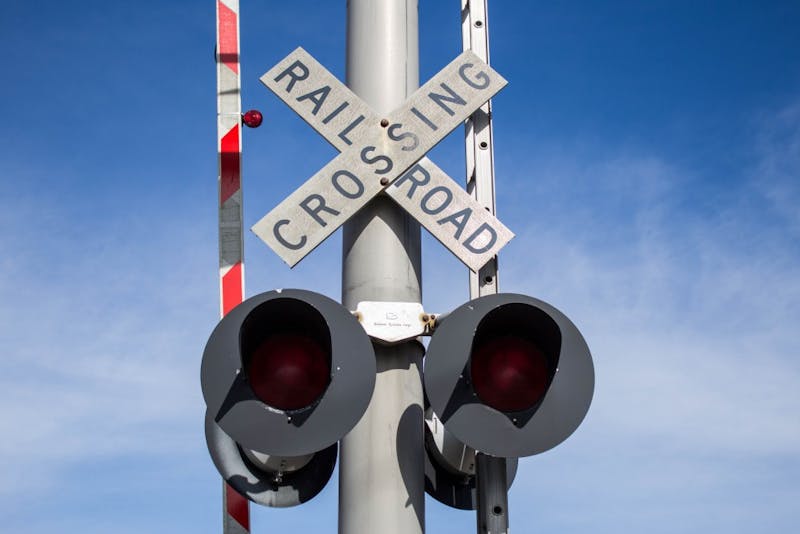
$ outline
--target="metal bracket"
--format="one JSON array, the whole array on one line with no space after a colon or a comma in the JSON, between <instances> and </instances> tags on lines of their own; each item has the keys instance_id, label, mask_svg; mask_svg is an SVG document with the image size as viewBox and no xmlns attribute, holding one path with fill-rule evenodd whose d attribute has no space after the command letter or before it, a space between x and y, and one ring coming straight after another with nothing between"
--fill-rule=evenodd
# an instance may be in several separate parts
<instances>
[{"instance_id":1,"label":"metal bracket","mask_svg":"<svg viewBox=\"0 0 800 534\"><path fill-rule=\"evenodd\" d=\"M352 312L370 337L374 340L388 345L400 343L424 335L430 335L435 327L437 315L425 313L421 303L364 301L358 303L356 311Z\"/></svg>"}]
</instances>

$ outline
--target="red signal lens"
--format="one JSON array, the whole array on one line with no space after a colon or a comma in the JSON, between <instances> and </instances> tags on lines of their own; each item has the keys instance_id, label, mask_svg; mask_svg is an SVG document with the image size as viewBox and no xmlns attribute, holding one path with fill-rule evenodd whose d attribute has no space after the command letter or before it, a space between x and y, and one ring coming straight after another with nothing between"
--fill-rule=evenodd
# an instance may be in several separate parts
<instances>
[{"instance_id":1,"label":"red signal lens","mask_svg":"<svg viewBox=\"0 0 800 534\"><path fill-rule=\"evenodd\" d=\"M541 350L529 340L515 336L504 336L492 339L478 346L473 352L471 359L471 373L474 390L483 403L503 412L516 412L529 409L542 399L548 386L549 370L548 360Z\"/></svg>"},{"instance_id":2,"label":"red signal lens","mask_svg":"<svg viewBox=\"0 0 800 534\"><path fill-rule=\"evenodd\" d=\"M261 112L255 109L251 109L242 115L242 119L245 125L251 128L256 128L261 125L263 120L263 116Z\"/></svg>"},{"instance_id":3,"label":"red signal lens","mask_svg":"<svg viewBox=\"0 0 800 534\"><path fill-rule=\"evenodd\" d=\"M247 371L250 385L258 398L268 405L281 410L295 410L309 406L325 392L330 379L330 361L320 344L313 339L299 334L276 334L265 339L252 353Z\"/></svg>"}]
</instances>

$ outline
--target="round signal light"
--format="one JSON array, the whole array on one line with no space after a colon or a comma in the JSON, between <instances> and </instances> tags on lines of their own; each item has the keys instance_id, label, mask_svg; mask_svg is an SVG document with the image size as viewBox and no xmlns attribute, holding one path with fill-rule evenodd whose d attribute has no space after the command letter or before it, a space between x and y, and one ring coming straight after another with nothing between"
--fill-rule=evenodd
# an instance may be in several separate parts
<instances>
[{"instance_id":1,"label":"round signal light","mask_svg":"<svg viewBox=\"0 0 800 534\"><path fill-rule=\"evenodd\" d=\"M475 392L483 403L502 412L520 412L531 408L541 401L547 390L550 371L548 361L545 355L533 342L521 337L508 335L495 338L483 343L474 350L471 359L471 376Z\"/></svg>"},{"instance_id":2,"label":"round signal light","mask_svg":"<svg viewBox=\"0 0 800 534\"><path fill-rule=\"evenodd\" d=\"M261 112L255 109L251 109L242 115L242 120L245 125L251 128L256 128L261 125L263 120L263 116Z\"/></svg>"},{"instance_id":3,"label":"round signal light","mask_svg":"<svg viewBox=\"0 0 800 534\"><path fill-rule=\"evenodd\" d=\"M297 334L287 333L273 335L265 339L251 354L247 371L248 382L258 398L268 405L281 410L297 410L311 405L323 395L330 381L331 370L330 359L320 344L312 338Z\"/></svg>"}]
</instances>

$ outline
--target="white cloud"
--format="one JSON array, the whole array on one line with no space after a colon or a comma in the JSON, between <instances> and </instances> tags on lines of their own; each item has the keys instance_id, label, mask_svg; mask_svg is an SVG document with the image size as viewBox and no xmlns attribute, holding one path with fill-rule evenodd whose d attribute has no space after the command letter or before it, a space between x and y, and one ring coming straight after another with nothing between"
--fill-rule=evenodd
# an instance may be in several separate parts
<instances>
[{"instance_id":1,"label":"white cloud","mask_svg":"<svg viewBox=\"0 0 800 534\"><path fill-rule=\"evenodd\" d=\"M35 200L22 198L0 210L14 223L2 237L0 254L7 260L0 265L0 291L5 305L0 309L2 356L0 360L0 421L5 430L0 445L0 461L3 473L0 493L19 496L29 492L58 491L69 471L82 463L133 455L166 456L202 448L203 401L199 390L199 365L205 334L216 320L215 243L175 224L158 236L139 226L144 214L127 214L103 227L83 227L81 222L67 219L64 211L46 197ZM55 235L47 235L20 222L44 219ZM40 211L48 215L33 218Z\"/></svg>"},{"instance_id":2,"label":"white cloud","mask_svg":"<svg viewBox=\"0 0 800 534\"><path fill-rule=\"evenodd\" d=\"M797 450L800 445L800 428L792 414L800 407L800 395L795 385L800 379L800 362L794 322L800 300L800 278L796 269L797 253L788 247L792 238L784 234L765 238L757 213L740 212L740 206L720 206L720 212L706 220L687 216L675 221L680 196L668 183L685 181L685 173L651 158L584 164L609 191L619 192L625 212L616 221L594 217L605 209L606 198L576 206L577 218L560 218L556 224L550 224L551 211L533 219L503 263L507 288L524 289L561 307L585 330L596 359L599 389L589 418L598 418L620 431L658 435L680 447L700 445L711 450L734 450L770 453ZM565 183L578 182L568 168L559 174ZM624 242L615 237L617 230L630 236Z\"/></svg>"},{"instance_id":3,"label":"white cloud","mask_svg":"<svg viewBox=\"0 0 800 534\"><path fill-rule=\"evenodd\" d=\"M661 519L670 531L703 532L720 526L707 518L723 515L733 531L748 532L765 520L781 525L798 494L792 473L797 470L800 447L800 349L796 323L800 313L800 250L797 246L797 187L800 164L796 107L774 118L781 135L766 129L771 144L760 144L753 167L717 186L703 186L710 195L697 199L691 189L706 179L653 156L626 155L575 160L556 154L538 158L542 170L523 166L529 174L541 177L537 190L538 210L514 206L510 213L524 213L524 227L504 219L519 235L501 259L504 289L537 295L562 309L583 330L594 356L597 376L595 397L586 422L562 447L522 463L516 491L547 506L558 526L584 531L596 524L619 524L619 530L660 532ZM508 197L511 204L526 196L517 190Z\"/></svg>"},{"instance_id":4,"label":"white cloud","mask_svg":"<svg viewBox=\"0 0 800 534\"><path fill-rule=\"evenodd\" d=\"M758 159L745 179L725 184L726 194L709 198L701 210L693 188L704 179L657 156L630 152L606 156L529 155L517 165L537 180L507 179L499 183L501 217L518 235L501 258L502 289L532 294L558 306L583 330L595 357L598 389L586 422L562 448L522 464L517 485L534 492L543 476L580 500L598 496L579 493L563 476L567 457L586 470L587 492L598 491L603 477L615 477L616 495L634 502L680 490L691 480L691 496L714 492L753 473L753 463L769 457L797 462L800 362L795 322L800 313L797 232L799 108L788 109L763 128ZM203 344L217 318L214 220L198 228L161 219L157 229L148 213L125 213L98 228L77 220L46 198L4 200L0 210L0 323L0 423L6 431L0 444L1 494L37 494L60 491L70 468L100 459L131 456L172 457L203 449L199 363ZM302 286L335 295L339 243L333 240L291 273L265 249L249 249L248 287ZM439 313L466 298L466 272L452 280L457 261L431 269L432 253L426 249L426 306ZM785 499L788 493L775 488L775 500ZM196 214L181 213L180 220L197 220ZM701 513L684 502L672 506ZM649 509L652 518L668 512ZM262 246L248 236L248 246Z\"/></svg>"},{"instance_id":5,"label":"white cloud","mask_svg":"<svg viewBox=\"0 0 800 534\"><path fill-rule=\"evenodd\" d=\"M755 184L758 189L771 203L775 213L795 240L800 236L800 212L797 207L800 203L800 102L787 107L776 114L767 114L761 118L758 148L760 160L756 170L757 176Z\"/></svg>"}]
</instances>

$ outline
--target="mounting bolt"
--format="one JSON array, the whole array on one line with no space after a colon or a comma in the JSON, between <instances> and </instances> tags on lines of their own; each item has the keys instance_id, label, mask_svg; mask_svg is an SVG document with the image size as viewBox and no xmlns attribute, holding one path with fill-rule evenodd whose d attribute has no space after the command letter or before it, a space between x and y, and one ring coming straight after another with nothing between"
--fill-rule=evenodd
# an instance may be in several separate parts
<instances>
[{"instance_id":1,"label":"mounting bolt","mask_svg":"<svg viewBox=\"0 0 800 534\"><path fill-rule=\"evenodd\" d=\"M389 179L385 177L384 177L380 179L380 183L383 187L384 186L388 185L389 181Z\"/></svg>"},{"instance_id":2,"label":"mounting bolt","mask_svg":"<svg viewBox=\"0 0 800 534\"><path fill-rule=\"evenodd\" d=\"M380 125L385 128L389 125L389 123L388 119L385 118L380 121Z\"/></svg>"}]
</instances>

